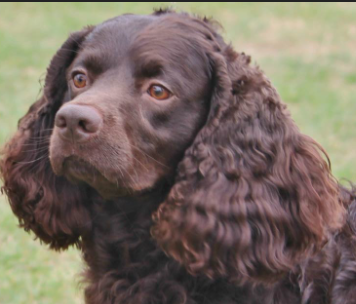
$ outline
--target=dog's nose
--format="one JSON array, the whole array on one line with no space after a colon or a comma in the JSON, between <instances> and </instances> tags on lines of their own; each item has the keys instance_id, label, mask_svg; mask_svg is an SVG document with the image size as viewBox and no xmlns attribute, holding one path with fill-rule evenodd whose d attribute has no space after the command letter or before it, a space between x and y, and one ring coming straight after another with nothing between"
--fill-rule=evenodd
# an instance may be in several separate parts
<instances>
[{"instance_id":1,"label":"dog's nose","mask_svg":"<svg viewBox=\"0 0 356 304\"><path fill-rule=\"evenodd\" d=\"M103 120L101 116L98 111L93 108L89 106L83 105L66 105L60 109L56 115L55 122L55 126L58 128L59 134L63 139L71 141L82 142L87 140L98 132L102 126Z\"/></svg>"}]
</instances>

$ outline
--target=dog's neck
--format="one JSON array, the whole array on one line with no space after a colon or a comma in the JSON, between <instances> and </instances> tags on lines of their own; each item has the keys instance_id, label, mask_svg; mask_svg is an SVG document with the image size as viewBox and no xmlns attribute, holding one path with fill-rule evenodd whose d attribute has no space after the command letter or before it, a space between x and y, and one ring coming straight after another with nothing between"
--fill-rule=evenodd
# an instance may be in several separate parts
<instances>
[{"instance_id":1,"label":"dog's neck","mask_svg":"<svg viewBox=\"0 0 356 304\"><path fill-rule=\"evenodd\" d=\"M98 193L91 193L90 197L95 199L92 201L97 205L101 205L105 208L111 208L115 214L119 213L132 214L137 213L137 214L149 212L154 212L158 208L159 204L163 202L168 194L170 188L170 184L166 183L160 183L151 189L138 194L128 195L107 200L103 199ZM96 191L92 189L91 192Z\"/></svg>"},{"instance_id":2,"label":"dog's neck","mask_svg":"<svg viewBox=\"0 0 356 304\"><path fill-rule=\"evenodd\" d=\"M167 186L164 187L160 186L149 192L138 196L128 196L117 198L113 200L105 200L91 188L88 193L91 199L90 204L90 210L92 218L92 227L86 234L82 235L82 241L81 248L84 254L84 258L88 266L88 277L98 273L104 273L112 271L114 265L118 273L117 275L125 279L127 275L125 271L130 268L130 264L141 263L145 259L146 255L157 251L157 247L152 239L150 233L150 229L152 225L152 214L165 199L169 190ZM167 258L162 251L158 251L159 258L162 260Z\"/></svg>"}]
</instances>

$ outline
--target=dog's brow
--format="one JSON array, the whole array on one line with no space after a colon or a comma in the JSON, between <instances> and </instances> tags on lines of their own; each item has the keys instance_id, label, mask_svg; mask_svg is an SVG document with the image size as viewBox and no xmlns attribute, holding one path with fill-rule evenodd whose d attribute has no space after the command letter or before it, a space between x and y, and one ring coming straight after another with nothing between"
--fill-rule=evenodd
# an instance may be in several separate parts
<instances>
[{"instance_id":1,"label":"dog's brow","mask_svg":"<svg viewBox=\"0 0 356 304\"><path fill-rule=\"evenodd\" d=\"M101 74L108 64L103 57L98 55L98 54L93 53L95 54L90 53L83 56L83 58L77 61L75 65L75 67L84 67L90 71L95 74Z\"/></svg>"},{"instance_id":2,"label":"dog's brow","mask_svg":"<svg viewBox=\"0 0 356 304\"><path fill-rule=\"evenodd\" d=\"M161 61L153 59L152 59L141 63L137 65L135 76L138 77L145 77L149 78L156 77L162 74L163 70L163 65Z\"/></svg>"}]
</instances>

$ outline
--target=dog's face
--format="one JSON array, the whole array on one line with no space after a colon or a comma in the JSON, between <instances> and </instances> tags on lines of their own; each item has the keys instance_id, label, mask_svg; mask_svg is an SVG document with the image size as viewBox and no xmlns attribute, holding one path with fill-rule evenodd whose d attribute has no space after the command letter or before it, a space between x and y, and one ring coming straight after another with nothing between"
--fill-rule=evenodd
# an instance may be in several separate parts
<instances>
[{"instance_id":1,"label":"dog's face","mask_svg":"<svg viewBox=\"0 0 356 304\"><path fill-rule=\"evenodd\" d=\"M186 31L170 18L158 18L154 16L143 16L125 15L102 24L93 29L86 37L73 62L66 71L68 86L65 101L57 113L50 145L50 157L52 168L57 175L63 175L71 181L83 181L95 188L105 197L139 192L152 188L157 182L171 175L184 151L194 138L198 129L204 122L207 114L210 80L208 58L192 44L193 31L187 38Z\"/></svg>"}]
</instances>

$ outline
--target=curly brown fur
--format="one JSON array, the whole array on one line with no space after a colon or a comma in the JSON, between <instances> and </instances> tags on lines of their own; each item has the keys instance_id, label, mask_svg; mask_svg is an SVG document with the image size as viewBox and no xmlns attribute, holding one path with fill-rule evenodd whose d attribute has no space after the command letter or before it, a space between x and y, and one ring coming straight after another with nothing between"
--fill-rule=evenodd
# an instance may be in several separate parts
<instances>
[{"instance_id":1,"label":"curly brown fur","mask_svg":"<svg viewBox=\"0 0 356 304\"><path fill-rule=\"evenodd\" d=\"M179 167L176 181L166 202L160 206L157 216L157 226L153 228L153 232L162 247L194 273L205 272L209 277L220 276L235 276L239 280L249 279L270 280L287 271L297 262L314 252L319 250L331 232L338 230L343 224L343 209L338 200L338 186L331 176L328 165L322 157L323 150L315 141L299 132L271 84L258 68L247 67L245 57L236 55L230 69L226 65L227 52L233 52L227 47L222 54L215 54L216 84L212 99L209 120L186 153ZM241 85L231 92L234 83Z\"/></svg>"},{"instance_id":2,"label":"curly brown fur","mask_svg":"<svg viewBox=\"0 0 356 304\"><path fill-rule=\"evenodd\" d=\"M77 244L88 267L84 277L86 303L181 304L313 303L328 304L355 303L356 291L355 223L356 193L338 185L331 173L328 155L314 140L300 132L274 88L260 69L251 65L249 56L234 51L216 31L217 25L212 21L170 11L160 10L150 16L124 15L72 34L53 58L48 69L44 93L19 123L19 129L3 150L0 165L3 187L14 213L25 230L30 231L56 251ZM155 100L148 92L153 83L161 83L168 87L171 93L166 100ZM74 87L74 78L79 72L86 75L88 84L83 88Z\"/></svg>"}]
</instances>

